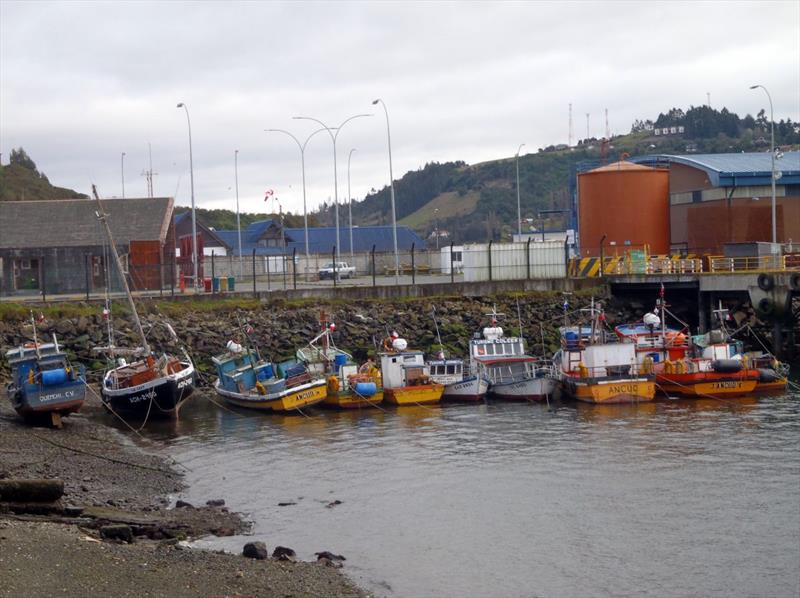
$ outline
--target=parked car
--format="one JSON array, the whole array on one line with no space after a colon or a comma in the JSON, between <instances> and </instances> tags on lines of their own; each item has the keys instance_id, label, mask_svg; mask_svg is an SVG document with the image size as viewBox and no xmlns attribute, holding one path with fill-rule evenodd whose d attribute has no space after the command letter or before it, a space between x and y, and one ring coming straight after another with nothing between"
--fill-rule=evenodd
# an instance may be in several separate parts
<instances>
[{"instance_id":1,"label":"parked car","mask_svg":"<svg viewBox=\"0 0 800 598\"><path fill-rule=\"evenodd\" d=\"M355 277L355 268L350 266L345 262L330 262L318 271L318 275L320 279L333 279L335 274L339 279Z\"/></svg>"}]
</instances>

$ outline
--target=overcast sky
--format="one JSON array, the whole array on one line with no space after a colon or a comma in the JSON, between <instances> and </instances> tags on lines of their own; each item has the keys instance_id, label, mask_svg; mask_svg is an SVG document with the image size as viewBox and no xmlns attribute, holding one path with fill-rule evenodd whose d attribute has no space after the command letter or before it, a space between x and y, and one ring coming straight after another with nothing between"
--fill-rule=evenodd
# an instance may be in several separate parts
<instances>
[{"instance_id":1,"label":"overcast sky","mask_svg":"<svg viewBox=\"0 0 800 598\"><path fill-rule=\"evenodd\" d=\"M354 199L389 182L385 115L371 100L381 97L389 109L395 178L430 161L466 160L469 164L513 155L521 142L525 152L568 141L568 103L573 105L575 139L586 137L586 113L590 113L590 134L602 137L606 107L612 132L628 132L634 118L652 118L669 108L704 104L710 91L712 107L725 106L743 116L768 106L764 92L747 88L759 82L772 92L776 119L800 120L800 1L779 2L460 3L408 2L241 3L189 2L21 2L0 0L0 151L5 164L11 149L22 145L53 183L87 193L95 181L102 196L121 196L121 155L124 151L125 196L146 196L145 171L151 143L155 194L173 196L181 205L190 205L187 115L175 105L185 101L191 116L196 206L235 209L234 150L239 149L239 192L241 211L274 211L264 200L265 191L272 188L287 212L303 213L299 149L287 135L263 132L265 128L285 128L303 138L318 128L314 123L292 120L297 115L316 117L331 127L358 113L375 114L351 121L341 130L337 143L340 202L347 198L347 161L352 147L351 186ZM309 210L334 195L332 142L325 131L308 142L306 170Z\"/></svg>"}]
</instances>

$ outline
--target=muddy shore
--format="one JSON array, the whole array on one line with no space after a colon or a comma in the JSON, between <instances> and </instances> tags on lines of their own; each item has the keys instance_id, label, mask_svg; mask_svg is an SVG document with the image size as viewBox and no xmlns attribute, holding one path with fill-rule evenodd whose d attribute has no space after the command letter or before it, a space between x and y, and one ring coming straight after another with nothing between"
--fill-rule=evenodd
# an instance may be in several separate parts
<instances>
[{"instance_id":1,"label":"muddy shore","mask_svg":"<svg viewBox=\"0 0 800 598\"><path fill-rule=\"evenodd\" d=\"M59 502L34 508L0 502L0 596L200 596L307 596L356 597L366 595L335 569L318 563L250 559L243 556L188 548L185 541L209 535L231 535L248 531L248 523L219 503L223 496L207 497L218 506L172 506L169 499L184 487L179 469L164 458L149 453L95 418L101 408L91 392L82 413L68 417L62 430L28 426L19 421L4 396L0 404L0 479L56 479L64 481L64 495ZM132 542L102 538L109 526L131 530ZM270 538L251 538L265 542L271 552Z\"/></svg>"}]
</instances>

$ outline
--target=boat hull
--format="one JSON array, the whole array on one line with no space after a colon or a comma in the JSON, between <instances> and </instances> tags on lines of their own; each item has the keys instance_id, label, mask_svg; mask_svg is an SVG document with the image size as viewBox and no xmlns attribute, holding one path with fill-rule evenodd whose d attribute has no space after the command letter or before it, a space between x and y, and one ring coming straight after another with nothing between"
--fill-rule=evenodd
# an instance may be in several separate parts
<instances>
[{"instance_id":1,"label":"boat hull","mask_svg":"<svg viewBox=\"0 0 800 598\"><path fill-rule=\"evenodd\" d=\"M444 391L444 386L439 384L428 384L424 385L412 386L389 389L384 389L384 402L395 405L414 405L438 403L441 399Z\"/></svg>"},{"instance_id":2,"label":"boat hull","mask_svg":"<svg viewBox=\"0 0 800 598\"><path fill-rule=\"evenodd\" d=\"M196 381L196 373L193 365L189 365L183 369L166 377L161 377L133 387L119 389L107 388L105 382L100 394L105 407L114 413L121 416L137 418L177 418L182 405L193 393ZM110 371L105 378L109 377Z\"/></svg>"},{"instance_id":3,"label":"boat hull","mask_svg":"<svg viewBox=\"0 0 800 598\"><path fill-rule=\"evenodd\" d=\"M758 381L753 391L753 392L760 393L780 393L785 391L787 387L787 379L777 381L769 382L764 382Z\"/></svg>"},{"instance_id":4,"label":"boat hull","mask_svg":"<svg viewBox=\"0 0 800 598\"><path fill-rule=\"evenodd\" d=\"M534 401L545 400L548 396L552 395L556 387L556 382L553 378L543 377L531 378L512 382L494 383L490 386L489 393L492 398L514 401Z\"/></svg>"},{"instance_id":5,"label":"boat hull","mask_svg":"<svg viewBox=\"0 0 800 598\"><path fill-rule=\"evenodd\" d=\"M376 393L368 397L360 395L351 391L331 393L329 391L322 404L326 407L345 409L355 409L373 407L379 404L383 401L383 391L379 389Z\"/></svg>"},{"instance_id":6,"label":"boat hull","mask_svg":"<svg viewBox=\"0 0 800 598\"><path fill-rule=\"evenodd\" d=\"M325 379L319 379L288 389L274 395L261 395L256 392L250 393L238 393L221 388L218 379L214 385L215 391L228 402L236 406L251 409L281 412L289 412L298 411L322 402L326 398L327 392Z\"/></svg>"},{"instance_id":7,"label":"boat hull","mask_svg":"<svg viewBox=\"0 0 800 598\"><path fill-rule=\"evenodd\" d=\"M597 381L589 379L574 379L567 377L561 381L562 389L568 397L583 402L597 404L622 404L652 401L655 397L655 381L651 379Z\"/></svg>"},{"instance_id":8,"label":"boat hull","mask_svg":"<svg viewBox=\"0 0 800 598\"><path fill-rule=\"evenodd\" d=\"M12 406L19 415L27 419L47 418L53 413L64 416L77 412L84 403L86 386L82 379L66 385L55 388L49 387L41 387L36 390L25 390L18 388L8 388L8 395Z\"/></svg>"},{"instance_id":9,"label":"boat hull","mask_svg":"<svg viewBox=\"0 0 800 598\"><path fill-rule=\"evenodd\" d=\"M479 402L484 400L487 394L489 387L489 380L479 377L473 377L451 384L445 385L441 401L466 402Z\"/></svg>"},{"instance_id":10,"label":"boat hull","mask_svg":"<svg viewBox=\"0 0 800 598\"><path fill-rule=\"evenodd\" d=\"M714 372L704 372L700 373L674 374L659 374L656 381L661 392L670 395L676 395L686 397L706 397L721 398L744 395L754 392L758 383L757 376L721 374Z\"/></svg>"}]
</instances>

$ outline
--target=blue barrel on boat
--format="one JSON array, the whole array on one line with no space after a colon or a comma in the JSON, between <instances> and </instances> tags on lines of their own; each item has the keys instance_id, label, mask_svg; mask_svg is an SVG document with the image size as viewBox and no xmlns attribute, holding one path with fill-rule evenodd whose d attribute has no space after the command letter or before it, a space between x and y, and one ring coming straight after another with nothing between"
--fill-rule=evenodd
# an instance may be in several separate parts
<instances>
[{"instance_id":1,"label":"blue barrel on boat","mask_svg":"<svg viewBox=\"0 0 800 598\"><path fill-rule=\"evenodd\" d=\"M229 276L228 279L228 291L230 292L234 292L235 290L235 277L233 276Z\"/></svg>"},{"instance_id":2,"label":"blue barrel on boat","mask_svg":"<svg viewBox=\"0 0 800 598\"><path fill-rule=\"evenodd\" d=\"M373 382L357 382L353 390L359 395L366 397L370 397L374 395L377 391L377 385Z\"/></svg>"},{"instance_id":3,"label":"blue barrel on boat","mask_svg":"<svg viewBox=\"0 0 800 598\"><path fill-rule=\"evenodd\" d=\"M578 334L574 331L566 331L564 335L566 341L566 345L568 349L573 349L578 348L579 344L579 339Z\"/></svg>"},{"instance_id":4,"label":"blue barrel on boat","mask_svg":"<svg viewBox=\"0 0 800 598\"><path fill-rule=\"evenodd\" d=\"M334 358L334 362L335 370L339 371L339 368L347 363L347 355L341 353L337 353Z\"/></svg>"},{"instance_id":5,"label":"blue barrel on boat","mask_svg":"<svg viewBox=\"0 0 800 598\"><path fill-rule=\"evenodd\" d=\"M59 368L55 369L42 371L41 377L43 385L47 386L51 385L62 384L67 381L67 374L65 368Z\"/></svg>"}]
</instances>

